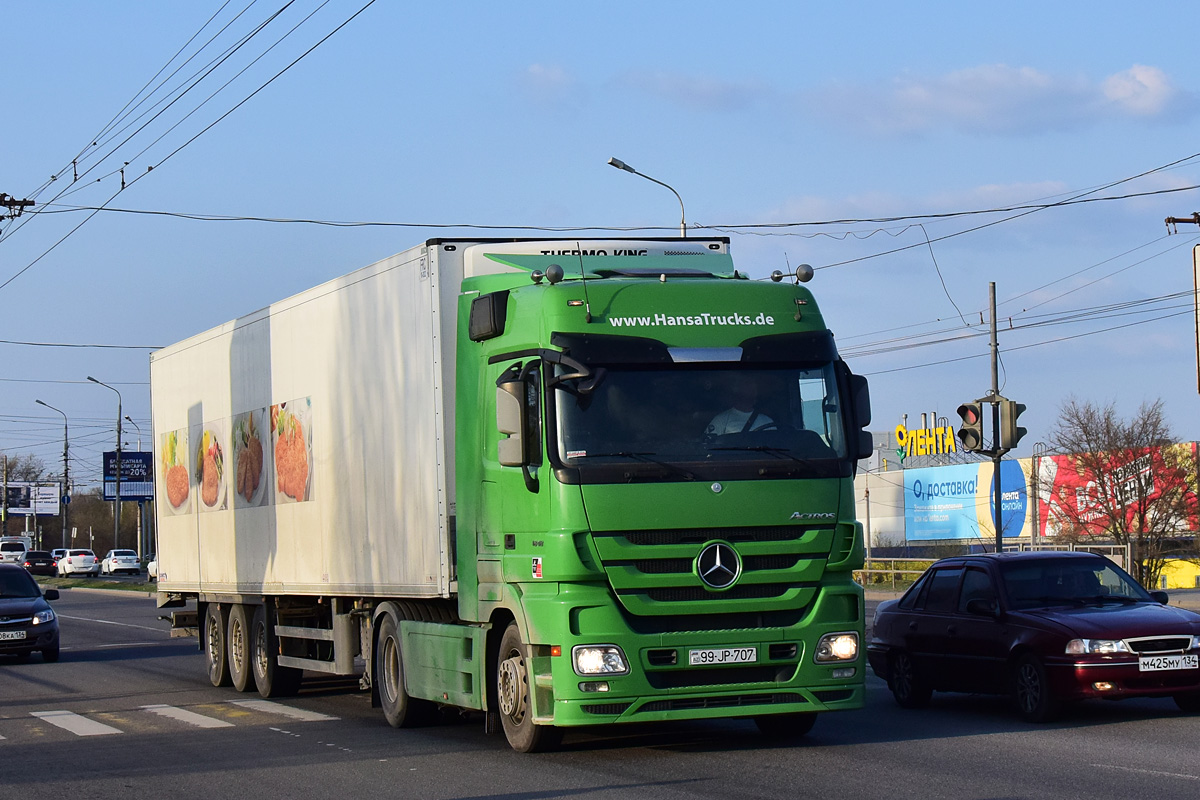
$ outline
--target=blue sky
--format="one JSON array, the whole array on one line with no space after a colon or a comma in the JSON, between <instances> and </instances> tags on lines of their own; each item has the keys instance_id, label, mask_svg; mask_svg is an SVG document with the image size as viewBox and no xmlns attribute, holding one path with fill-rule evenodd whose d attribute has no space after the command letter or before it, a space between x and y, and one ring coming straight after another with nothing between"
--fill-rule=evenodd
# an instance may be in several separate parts
<instances>
[{"instance_id":1,"label":"blue sky","mask_svg":"<svg viewBox=\"0 0 1200 800\"><path fill-rule=\"evenodd\" d=\"M679 205L668 190L605 165L613 155L679 191L694 235L730 235L736 264L755 278L805 262L818 269L811 285L851 367L870 376L877 431L932 410L946 416L990 387L986 336L976 336L991 280L1001 302L1002 392L1028 405L1022 455L1047 434L1066 396L1116 405L1125 415L1160 397L1179 439L1199 439L1191 271L1200 228L1190 224L1169 238L1162 219L1200 211L1200 99L1190 25L1122 3L1011 3L999 6L783 3L375 3L288 69L289 65L361 9L367 0L160 3L111 1L23 3L6 7L0 39L8 69L0 101L6 147L0 158L0 192L37 201L36 212L0 224L0 450L39 455L53 472L61 466L62 418L33 402L38 398L66 412L71 423L72 473L82 481L98 479L100 452L114 444L115 395L85 377L115 385L149 449L148 347L166 345L433 237L533 233L465 226L658 227L659 236L678 231ZM137 116L282 8L283 12L158 117ZM194 220L126 211L398 223L411 226L357 227ZM140 106L139 100L198 50L197 56Z\"/></svg>"}]
</instances>

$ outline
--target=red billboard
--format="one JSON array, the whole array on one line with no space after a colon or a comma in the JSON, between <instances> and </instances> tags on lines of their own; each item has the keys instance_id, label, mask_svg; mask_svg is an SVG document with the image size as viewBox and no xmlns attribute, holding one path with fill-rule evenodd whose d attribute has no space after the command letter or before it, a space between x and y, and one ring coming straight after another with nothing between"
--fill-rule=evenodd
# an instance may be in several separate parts
<instances>
[{"instance_id":1,"label":"red billboard","mask_svg":"<svg viewBox=\"0 0 1200 800\"><path fill-rule=\"evenodd\" d=\"M1116 526L1132 532L1152 530L1161 533L1196 531L1200 504L1197 494L1197 443L1189 442L1169 446L1091 454L1043 456L1037 460L1038 535L1045 537L1068 535L1106 535Z\"/></svg>"}]
</instances>

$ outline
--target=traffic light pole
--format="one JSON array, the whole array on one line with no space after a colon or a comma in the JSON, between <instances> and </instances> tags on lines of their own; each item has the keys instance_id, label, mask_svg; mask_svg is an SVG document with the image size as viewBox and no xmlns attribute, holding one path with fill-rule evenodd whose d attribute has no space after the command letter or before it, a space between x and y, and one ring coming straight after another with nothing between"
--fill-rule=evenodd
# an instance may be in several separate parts
<instances>
[{"instance_id":1,"label":"traffic light pole","mask_svg":"<svg viewBox=\"0 0 1200 800\"><path fill-rule=\"evenodd\" d=\"M1000 425L998 351L995 282L989 282L990 327L992 418L994 440L992 454L993 476L993 507L995 538L995 552L1000 553L1003 549L1001 468Z\"/></svg>"}]
</instances>

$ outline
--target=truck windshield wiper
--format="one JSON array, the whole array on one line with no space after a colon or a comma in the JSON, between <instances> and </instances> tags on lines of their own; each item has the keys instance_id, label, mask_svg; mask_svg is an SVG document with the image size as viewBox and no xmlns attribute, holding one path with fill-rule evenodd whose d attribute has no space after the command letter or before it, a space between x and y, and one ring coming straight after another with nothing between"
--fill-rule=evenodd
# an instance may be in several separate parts
<instances>
[{"instance_id":1,"label":"truck windshield wiper","mask_svg":"<svg viewBox=\"0 0 1200 800\"><path fill-rule=\"evenodd\" d=\"M709 447L708 450L713 451L736 451L763 452L786 458L801 464L807 465L811 464L811 459L800 458L787 449L778 447L760 445L758 446L721 446Z\"/></svg>"},{"instance_id":2,"label":"truck windshield wiper","mask_svg":"<svg viewBox=\"0 0 1200 800\"><path fill-rule=\"evenodd\" d=\"M1124 604L1135 604L1141 601L1137 599L1123 595L1113 595L1098 595L1086 598L1088 602L1100 604L1107 602L1114 602Z\"/></svg>"},{"instance_id":3,"label":"truck windshield wiper","mask_svg":"<svg viewBox=\"0 0 1200 800\"><path fill-rule=\"evenodd\" d=\"M1032 602L1047 605L1069 605L1082 606L1088 602L1082 599L1072 597L1052 596L1039 596L1041 597L1028 598L1022 602Z\"/></svg>"},{"instance_id":4,"label":"truck windshield wiper","mask_svg":"<svg viewBox=\"0 0 1200 800\"><path fill-rule=\"evenodd\" d=\"M588 453L584 458L599 458L622 457L660 466L690 481L695 480L694 474L676 465L653 457L653 453L622 451L609 453Z\"/></svg>"}]
</instances>

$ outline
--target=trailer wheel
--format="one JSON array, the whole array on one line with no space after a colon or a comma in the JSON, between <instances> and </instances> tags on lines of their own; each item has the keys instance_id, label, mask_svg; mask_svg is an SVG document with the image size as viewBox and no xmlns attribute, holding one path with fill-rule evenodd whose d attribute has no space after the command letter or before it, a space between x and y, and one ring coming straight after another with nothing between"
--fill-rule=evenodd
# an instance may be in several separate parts
<instances>
[{"instance_id":1,"label":"trailer wheel","mask_svg":"<svg viewBox=\"0 0 1200 800\"><path fill-rule=\"evenodd\" d=\"M505 735L512 749L522 753L539 752L556 749L561 739L561 730L552 726L534 725L533 712L530 700L529 669L516 622L511 622L503 634L500 645L496 670L498 709Z\"/></svg>"},{"instance_id":2,"label":"trailer wheel","mask_svg":"<svg viewBox=\"0 0 1200 800\"><path fill-rule=\"evenodd\" d=\"M377 683L381 707L388 722L394 728L414 727L428 724L436 717L437 707L432 701L410 697L405 690L400 640L395 619L389 614L384 613L380 620L378 640L376 645L374 678Z\"/></svg>"},{"instance_id":3,"label":"trailer wheel","mask_svg":"<svg viewBox=\"0 0 1200 800\"><path fill-rule=\"evenodd\" d=\"M250 664L258 693L264 698L294 696L299 690L302 678L302 670L291 667L282 667L277 664L276 657L279 649L273 626L268 624L266 606L257 606L254 612L250 627Z\"/></svg>"},{"instance_id":4,"label":"trailer wheel","mask_svg":"<svg viewBox=\"0 0 1200 800\"><path fill-rule=\"evenodd\" d=\"M210 682L217 687L228 686L231 682L226 652L226 619L219 603L209 603L206 607L203 631L204 641L204 651L206 655Z\"/></svg>"},{"instance_id":5,"label":"trailer wheel","mask_svg":"<svg viewBox=\"0 0 1200 800\"><path fill-rule=\"evenodd\" d=\"M230 677L233 687L241 693L254 688L252 677L250 635L246 606L242 604L234 604L230 608L227 624L226 646Z\"/></svg>"}]
</instances>

